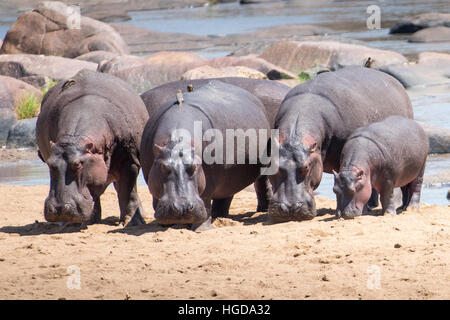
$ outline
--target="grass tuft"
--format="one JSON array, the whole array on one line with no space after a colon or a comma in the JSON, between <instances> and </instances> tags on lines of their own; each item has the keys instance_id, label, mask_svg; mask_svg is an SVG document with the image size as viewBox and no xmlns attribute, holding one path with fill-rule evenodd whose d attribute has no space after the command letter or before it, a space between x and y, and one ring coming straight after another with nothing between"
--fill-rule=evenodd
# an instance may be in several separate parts
<instances>
[{"instance_id":1,"label":"grass tuft","mask_svg":"<svg viewBox=\"0 0 450 320\"><path fill-rule=\"evenodd\" d=\"M36 97L33 93L31 94L26 95L21 99L20 99L16 107L16 109L17 119L20 120L32 118L37 116L39 112L41 103Z\"/></svg>"}]
</instances>

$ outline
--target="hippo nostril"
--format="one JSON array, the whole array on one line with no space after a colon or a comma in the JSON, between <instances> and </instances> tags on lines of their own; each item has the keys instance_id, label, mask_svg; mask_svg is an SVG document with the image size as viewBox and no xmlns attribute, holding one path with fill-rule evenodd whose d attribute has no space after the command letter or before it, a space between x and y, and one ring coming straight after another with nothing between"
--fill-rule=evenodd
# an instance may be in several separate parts
<instances>
[{"instance_id":1,"label":"hippo nostril","mask_svg":"<svg viewBox=\"0 0 450 320\"><path fill-rule=\"evenodd\" d=\"M187 203L186 207L187 211L192 211L194 207L193 203L192 202L188 202L190 203Z\"/></svg>"}]
</instances>

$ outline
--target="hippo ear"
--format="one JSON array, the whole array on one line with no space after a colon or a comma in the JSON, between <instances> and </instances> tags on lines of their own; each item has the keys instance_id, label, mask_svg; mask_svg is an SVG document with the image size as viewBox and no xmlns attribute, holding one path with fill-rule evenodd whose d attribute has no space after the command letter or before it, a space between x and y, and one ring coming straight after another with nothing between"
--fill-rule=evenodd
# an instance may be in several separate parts
<instances>
[{"instance_id":1,"label":"hippo ear","mask_svg":"<svg viewBox=\"0 0 450 320\"><path fill-rule=\"evenodd\" d=\"M86 144L85 147L85 152L94 153L94 146L92 142L90 142Z\"/></svg>"},{"instance_id":2,"label":"hippo ear","mask_svg":"<svg viewBox=\"0 0 450 320\"><path fill-rule=\"evenodd\" d=\"M41 162L45 162L45 160L44 160L40 151L41 150L37 150L38 157L43 161Z\"/></svg>"},{"instance_id":3,"label":"hippo ear","mask_svg":"<svg viewBox=\"0 0 450 320\"><path fill-rule=\"evenodd\" d=\"M312 153L316 151L317 147L317 142L314 142L309 148L308 150L310 154L311 153Z\"/></svg>"},{"instance_id":4,"label":"hippo ear","mask_svg":"<svg viewBox=\"0 0 450 320\"><path fill-rule=\"evenodd\" d=\"M163 150L163 147L156 144L154 144L153 148L153 152L156 159L157 158Z\"/></svg>"},{"instance_id":5,"label":"hippo ear","mask_svg":"<svg viewBox=\"0 0 450 320\"><path fill-rule=\"evenodd\" d=\"M362 177L364 173L363 169L362 171L361 169L357 174L356 176L357 180L360 180Z\"/></svg>"},{"instance_id":6,"label":"hippo ear","mask_svg":"<svg viewBox=\"0 0 450 320\"><path fill-rule=\"evenodd\" d=\"M332 170L332 172L334 176L335 179L338 179L339 174L334 170Z\"/></svg>"}]
</instances>

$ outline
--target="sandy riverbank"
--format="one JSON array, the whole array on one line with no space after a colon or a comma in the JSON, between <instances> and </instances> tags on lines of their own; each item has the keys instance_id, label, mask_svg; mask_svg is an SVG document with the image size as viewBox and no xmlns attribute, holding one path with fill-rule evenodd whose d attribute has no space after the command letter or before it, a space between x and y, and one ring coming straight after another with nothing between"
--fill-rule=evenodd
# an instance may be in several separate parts
<instances>
[{"instance_id":1,"label":"sandy riverbank","mask_svg":"<svg viewBox=\"0 0 450 320\"><path fill-rule=\"evenodd\" d=\"M450 250L449 245L450 207L424 206L421 213L410 212L396 216L364 216L351 221L336 220L333 215L334 201L321 198L318 202L320 216L311 221L269 224L265 213L254 213L255 201L254 193L246 190L238 194L233 202L230 218L216 221L213 230L197 233L181 228L166 229L154 224L123 229L117 225L119 212L113 188L108 189L102 202L104 221L80 231L73 227L60 232L58 226L44 222L42 208L48 190L47 186L0 186L0 299L123 299L127 297L134 299L337 299L450 299ZM81 290L68 290L67 285L68 267L74 265L80 268ZM140 187L139 191L146 209L151 211L151 198L145 187ZM367 286L368 279L376 280L379 269L380 289L370 290Z\"/></svg>"}]
</instances>

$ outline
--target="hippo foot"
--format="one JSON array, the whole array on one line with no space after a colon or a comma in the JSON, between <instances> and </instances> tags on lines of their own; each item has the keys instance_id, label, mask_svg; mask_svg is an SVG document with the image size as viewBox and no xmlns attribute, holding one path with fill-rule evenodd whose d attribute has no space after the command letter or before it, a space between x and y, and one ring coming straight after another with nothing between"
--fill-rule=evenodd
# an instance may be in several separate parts
<instances>
[{"instance_id":1,"label":"hippo foot","mask_svg":"<svg viewBox=\"0 0 450 320\"><path fill-rule=\"evenodd\" d=\"M394 212L390 210L387 210L382 214L387 215L395 215L393 216L397 215L397 212L396 211Z\"/></svg>"},{"instance_id":2,"label":"hippo foot","mask_svg":"<svg viewBox=\"0 0 450 320\"><path fill-rule=\"evenodd\" d=\"M269 204L267 203L263 204L258 204L256 211L259 212L268 212L269 206Z\"/></svg>"},{"instance_id":3,"label":"hippo foot","mask_svg":"<svg viewBox=\"0 0 450 320\"><path fill-rule=\"evenodd\" d=\"M58 222L60 223L57 223L59 227L58 232L63 232L67 229L71 227L78 228L81 230L87 229L87 224L86 222L82 223L63 222L62 222Z\"/></svg>"},{"instance_id":4,"label":"hippo foot","mask_svg":"<svg viewBox=\"0 0 450 320\"><path fill-rule=\"evenodd\" d=\"M190 229L196 232L200 232L209 230L213 229L212 228L211 222L212 220L210 216L207 220L200 224L193 224Z\"/></svg>"},{"instance_id":5,"label":"hippo foot","mask_svg":"<svg viewBox=\"0 0 450 320\"><path fill-rule=\"evenodd\" d=\"M125 229L125 227L132 226L145 225L146 223L146 222L139 212L138 214L138 212L132 216L127 215L124 220L120 222L120 226L121 224Z\"/></svg>"}]
</instances>

